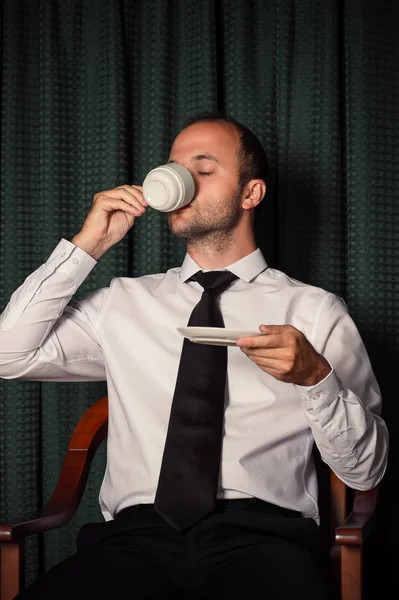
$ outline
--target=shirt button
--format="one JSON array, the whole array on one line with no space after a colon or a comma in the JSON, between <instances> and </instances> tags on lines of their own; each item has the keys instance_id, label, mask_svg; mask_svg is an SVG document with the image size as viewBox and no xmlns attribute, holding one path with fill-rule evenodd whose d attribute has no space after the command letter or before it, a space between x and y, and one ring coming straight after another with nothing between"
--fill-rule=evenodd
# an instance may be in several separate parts
<instances>
[{"instance_id":1,"label":"shirt button","mask_svg":"<svg viewBox=\"0 0 399 600\"><path fill-rule=\"evenodd\" d=\"M39 289L38 290L37 289L35 293L36 295L40 293L42 291Z\"/></svg>"},{"instance_id":2,"label":"shirt button","mask_svg":"<svg viewBox=\"0 0 399 600\"><path fill-rule=\"evenodd\" d=\"M313 395L312 398L314 400L319 400L321 398L321 394L319 393L317 393Z\"/></svg>"},{"instance_id":3,"label":"shirt button","mask_svg":"<svg viewBox=\"0 0 399 600\"><path fill-rule=\"evenodd\" d=\"M66 254L66 252L62 252L60 255L60 257L64 257Z\"/></svg>"},{"instance_id":4,"label":"shirt button","mask_svg":"<svg viewBox=\"0 0 399 600\"><path fill-rule=\"evenodd\" d=\"M72 261L72 263L76 265L77 264L79 263L79 259L75 258L73 258Z\"/></svg>"}]
</instances>

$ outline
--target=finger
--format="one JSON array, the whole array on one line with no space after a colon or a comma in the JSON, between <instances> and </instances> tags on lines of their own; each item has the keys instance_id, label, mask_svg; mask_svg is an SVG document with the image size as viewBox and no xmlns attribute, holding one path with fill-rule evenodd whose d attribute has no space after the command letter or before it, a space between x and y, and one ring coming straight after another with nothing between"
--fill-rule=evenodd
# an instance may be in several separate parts
<instances>
[{"instance_id":1,"label":"finger","mask_svg":"<svg viewBox=\"0 0 399 600\"><path fill-rule=\"evenodd\" d=\"M282 325L268 325L262 324L259 326L259 330L263 333L268 334L277 334L275 335L291 332L298 331L296 328L291 325L286 324Z\"/></svg>"},{"instance_id":2,"label":"finger","mask_svg":"<svg viewBox=\"0 0 399 600\"><path fill-rule=\"evenodd\" d=\"M283 336L280 334L269 334L263 335L239 338L236 343L238 347L253 348L278 348L283 347L284 343Z\"/></svg>"},{"instance_id":3,"label":"finger","mask_svg":"<svg viewBox=\"0 0 399 600\"><path fill-rule=\"evenodd\" d=\"M259 340L258 342L254 341L259 337L263 337L261 336L250 336L252 337L248 337L238 338L236 341L236 345L242 349L245 348L249 348L254 347L255 343L259 344Z\"/></svg>"},{"instance_id":4,"label":"finger","mask_svg":"<svg viewBox=\"0 0 399 600\"><path fill-rule=\"evenodd\" d=\"M285 369L281 363L281 361L275 361L272 359L265 360L267 359L250 358L254 363L254 364L268 374L272 376L276 379L288 383L293 383L293 376L290 370Z\"/></svg>"},{"instance_id":5,"label":"finger","mask_svg":"<svg viewBox=\"0 0 399 600\"><path fill-rule=\"evenodd\" d=\"M132 186L124 185L115 189L119 189L124 191L123 199L125 199L125 201L129 201L129 198L139 203L143 208L149 205L145 200L142 191L136 186Z\"/></svg>"},{"instance_id":6,"label":"finger","mask_svg":"<svg viewBox=\"0 0 399 600\"><path fill-rule=\"evenodd\" d=\"M265 370L269 372L277 373L281 374L281 361L273 358L267 358L255 356L249 356L247 357L258 366Z\"/></svg>"},{"instance_id":7,"label":"finger","mask_svg":"<svg viewBox=\"0 0 399 600\"><path fill-rule=\"evenodd\" d=\"M108 197L104 195L101 199L101 208L108 212L120 210L124 212L129 213L135 217L143 215L143 210L134 205L128 203L121 199L117 199Z\"/></svg>"},{"instance_id":8,"label":"finger","mask_svg":"<svg viewBox=\"0 0 399 600\"><path fill-rule=\"evenodd\" d=\"M272 348L274 349L257 348L253 349L241 348L242 352L251 358L269 359L272 360L286 361L290 359L292 355L288 354L286 348Z\"/></svg>"},{"instance_id":9,"label":"finger","mask_svg":"<svg viewBox=\"0 0 399 600\"><path fill-rule=\"evenodd\" d=\"M130 193L131 193L139 200L143 207L144 206L149 206L147 202L144 197L142 190L142 186L134 185L122 185L124 186L120 186Z\"/></svg>"},{"instance_id":10,"label":"finger","mask_svg":"<svg viewBox=\"0 0 399 600\"><path fill-rule=\"evenodd\" d=\"M145 208L140 201L140 198L130 191L123 187L119 187L105 192L99 195L99 197L104 196L108 198L118 199L122 199L125 203L131 206L136 208L139 212L139 214L143 214L145 212Z\"/></svg>"}]
</instances>

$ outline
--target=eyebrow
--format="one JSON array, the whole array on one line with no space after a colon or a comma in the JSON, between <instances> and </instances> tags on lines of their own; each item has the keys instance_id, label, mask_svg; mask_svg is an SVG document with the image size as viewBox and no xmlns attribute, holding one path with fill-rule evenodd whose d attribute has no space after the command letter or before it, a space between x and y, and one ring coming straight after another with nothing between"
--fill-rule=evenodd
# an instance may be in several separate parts
<instances>
[{"instance_id":1,"label":"eyebrow","mask_svg":"<svg viewBox=\"0 0 399 600\"><path fill-rule=\"evenodd\" d=\"M195 161L202 160L209 160L214 162L219 163L219 160L215 157L209 154L199 154L194 156L193 157L192 155L191 160ZM175 163L178 161L173 160L169 160L168 163Z\"/></svg>"}]
</instances>

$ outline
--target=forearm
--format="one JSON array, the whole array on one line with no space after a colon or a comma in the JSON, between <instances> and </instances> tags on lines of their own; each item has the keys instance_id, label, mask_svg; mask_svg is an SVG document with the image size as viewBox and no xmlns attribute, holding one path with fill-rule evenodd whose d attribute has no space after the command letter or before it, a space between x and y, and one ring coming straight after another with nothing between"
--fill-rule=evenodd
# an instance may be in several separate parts
<instances>
[{"instance_id":1,"label":"forearm","mask_svg":"<svg viewBox=\"0 0 399 600\"><path fill-rule=\"evenodd\" d=\"M70 243L63 240L56 248L46 263L29 276L25 281L13 294L7 306L0 317L0 376L6 377L13 362L20 361L22 356L27 356L36 350L41 346L78 287L95 265L95 261Z\"/></svg>"},{"instance_id":2,"label":"forearm","mask_svg":"<svg viewBox=\"0 0 399 600\"><path fill-rule=\"evenodd\" d=\"M308 419L316 443L323 459L338 476L349 486L355 489L370 489L376 486L381 480L386 469L388 450L388 433L384 421L376 414L367 409L360 398L351 390L344 387L334 371L327 379L309 390L301 389L301 402ZM380 403L378 385L374 385L370 374L367 402L372 406Z\"/></svg>"}]
</instances>

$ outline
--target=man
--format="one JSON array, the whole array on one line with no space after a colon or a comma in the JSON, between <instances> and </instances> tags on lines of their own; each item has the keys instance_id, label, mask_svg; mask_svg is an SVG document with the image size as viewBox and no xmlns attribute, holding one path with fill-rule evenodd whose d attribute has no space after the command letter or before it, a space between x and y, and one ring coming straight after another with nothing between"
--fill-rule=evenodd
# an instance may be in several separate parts
<instances>
[{"instance_id":1,"label":"man","mask_svg":"<svg viewBox=\"0 0 399 600\"><path fill-rule=\"evenodd\" d=\"M85 300L68 304L75 291L104 253L122 239L147 208L140 186L126 185L97 194L81 231L69 242L63 239L46 262L14 293L0 320L1 377L61 381L107 380L110 412L107 467L100 494L100 504L106 523L86 525L78 534L78 552L46 574L17 598L128 598L149 599L178 598L325 599L326 591L318 560L317 484L311 449L315 440L322 457L345 483L357 489L371 489L381 481L386 467L388 439L386 426L380 417L381 397L364 345L343 301L330 293L292 279L280 271L268 267L253 238L253 213L266 194L267 159L258 140L248 129L235 121L216 116L194 120L176 137L168 159L187 167L195 178L196 192L192 203L167 215L172 233L187 240L187 255L181 268L143 278L113 278L109 288L94 292ZM196 455L176 489L168 483L168 470L174 470L191 451L189 438L181 441L179 429L171 427L177 414L177 389L184 374L200 387L198 372L208 367L206 358L197 361L189 373L181 373L185 345L176 328L186 325L198 302L213 295L196 277L216 270L233 279L218 300L225 327L268 334L238 339L238 347L229 347L219 481L212 508L183 525L176 525L164 507L164 487L184 515L203 493L200 488L189 501L190 486L207 477L207 465ZM200 436L205 417L200 410L192 419L190 436ZM168 463L168 447L174 443L180 448Z\"/></svg>"}]
</instances>

